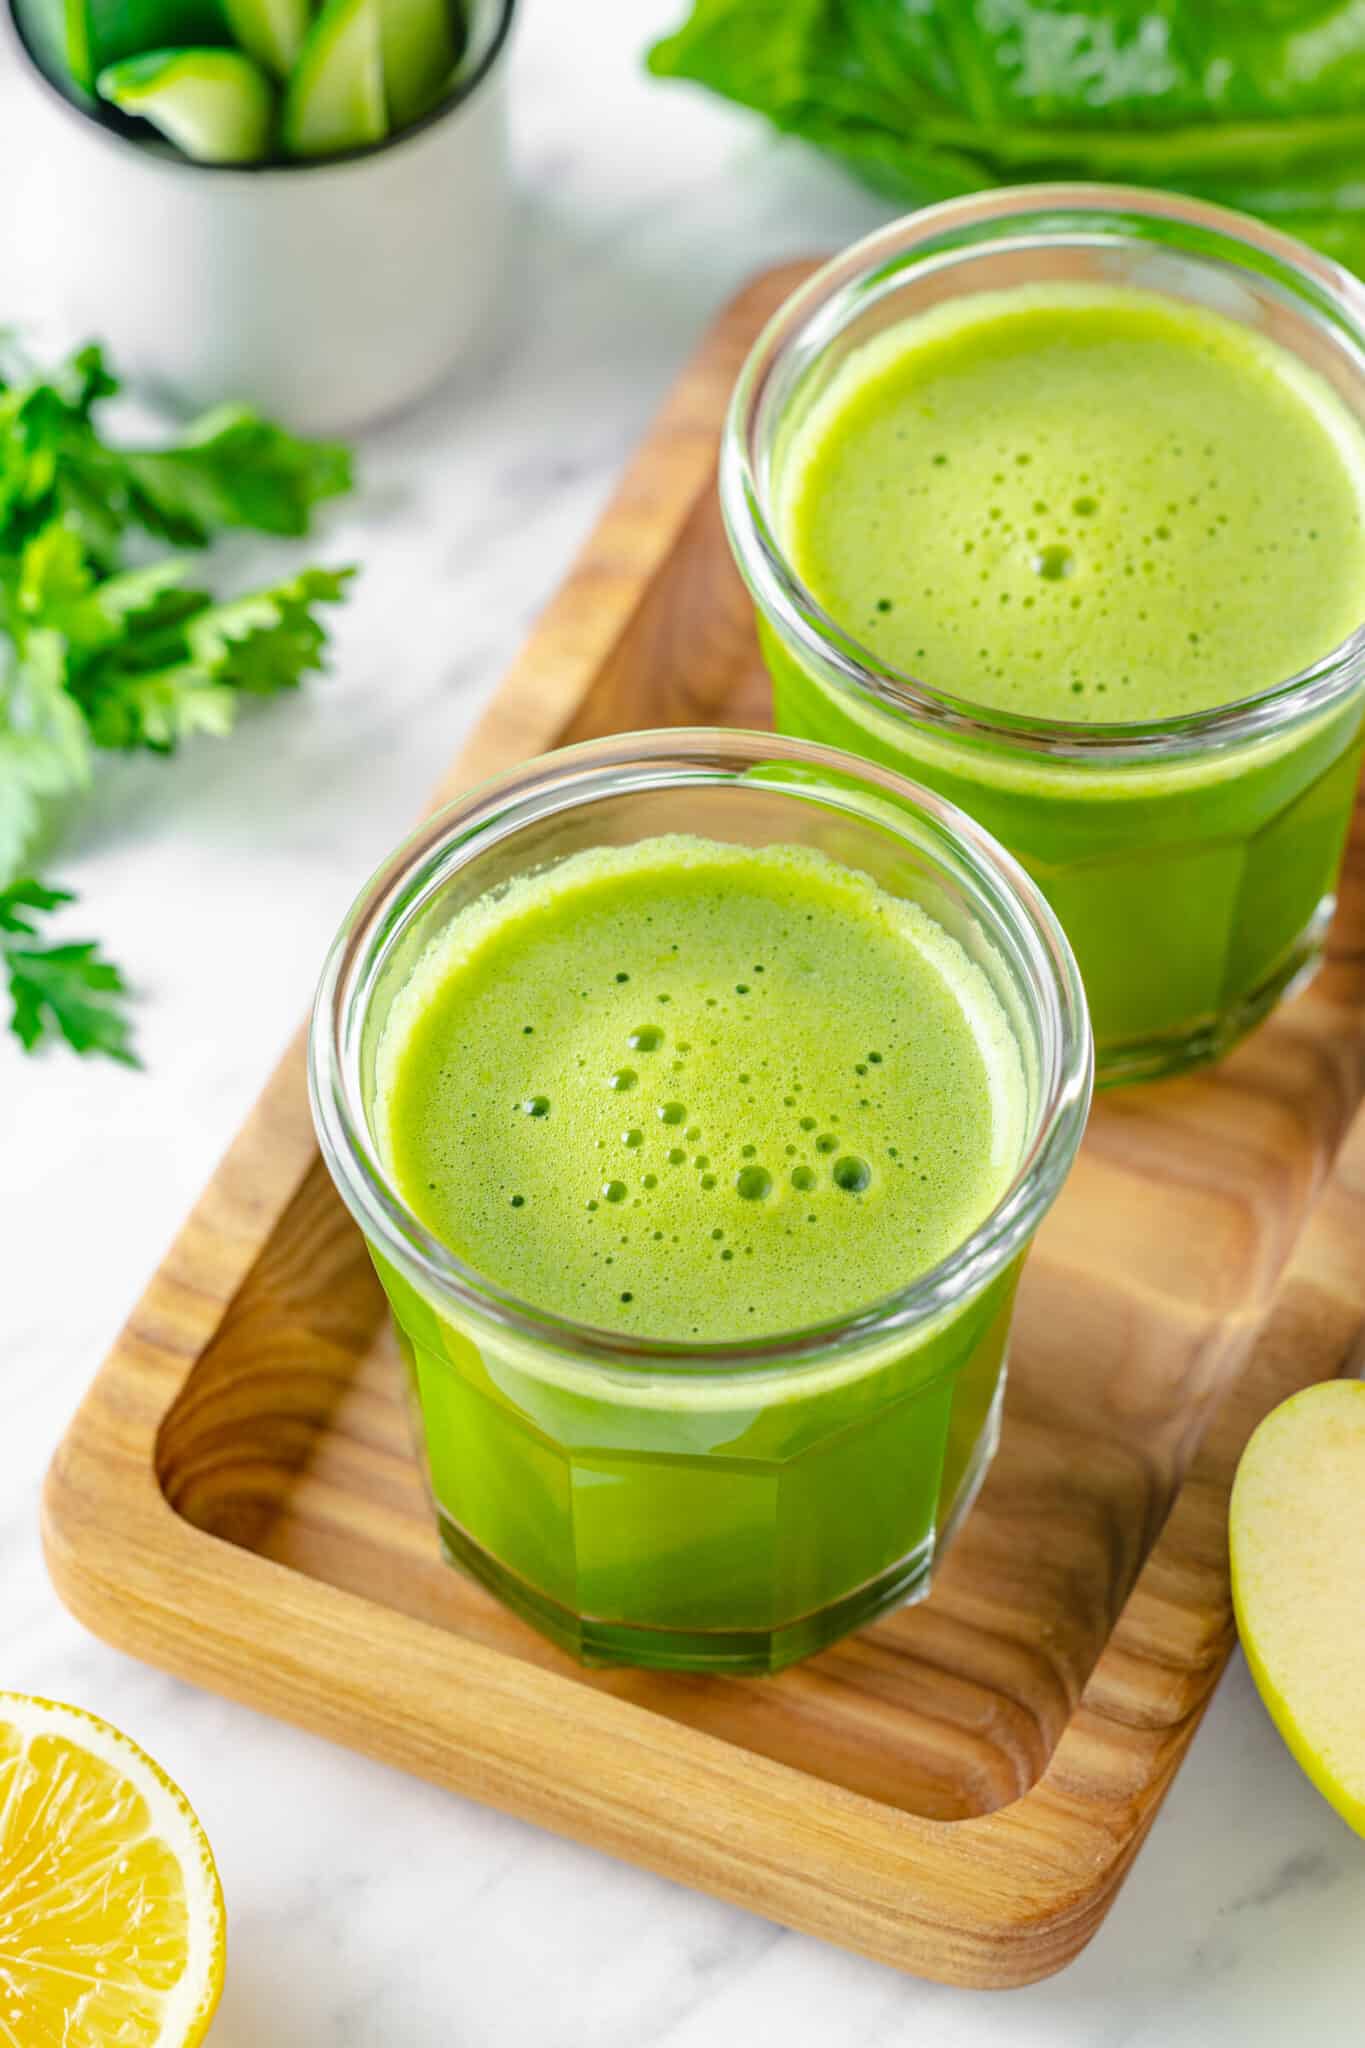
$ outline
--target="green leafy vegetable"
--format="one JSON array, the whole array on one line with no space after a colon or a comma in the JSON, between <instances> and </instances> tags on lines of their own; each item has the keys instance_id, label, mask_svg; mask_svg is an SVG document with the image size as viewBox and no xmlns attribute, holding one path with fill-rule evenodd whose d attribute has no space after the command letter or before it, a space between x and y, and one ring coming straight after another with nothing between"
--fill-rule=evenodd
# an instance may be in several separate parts
<instances>
[{"instance_id":1,"label":"green leafy vegetable","mask_svg":"<svg viewBox=\"0 0 1365 2048\"><path fill-rule=\"evenodd\" d=\"M109 749L145 748L168 753L196 731L221 736L232 728L242 696L267 697L297 686L307 671L321 667L326 635L309 607L342 598L349 573L313 569L277 587L215 606L201 591L157 592L148 610L132 615L129 631L77 669L71 687L85 711L95 744Z\"/></svg>"},{"instance_id":2,"label":"green leafy vegetable","mask_svg":"<svg viewBox=\"0 0 1365 2048\"><path fill-rule=\"evenodd\" d=\"M65 692L63 645L60 636L47 629L26 635L23 653L12 651L0 688L0 873L13 874L40 828L44 802L83 788L89 782L91 738L81 710Z\"/></svg>"},{"instance_id":3,"label":"green leafy vegetable","mask_svg":"<svg viewBox=\"0 0 1365 2048\"><path fill-rule=\"evenodd\" d=\"M192 735L230 732L243 701L288 691L321 665L327 637L316 608L342 599L351 570L304 569L273 587L223 601L186 581L187 563L173 558L126 568L120 559L128 534L150 534L182 548L203 547L217 530L237 525L289 536L306 532L315 503L350 487L349 455L343 447L303 442L241 408L220 408L167 447L127 449L105 440L94 414L117 387L97 348L84 349L49 374L36 371L9 337L0 336L0 935L16 1033L27 1048L55 1035L75 1047L129 1060L119 976L90 944L34 947L32 916L70 899L26 874L35 843L52 822L55 802L88 786L97 749L142 749L168 755Z\"/></svg>"},{"instance_id":4,"label":"green leafy vegetable","mask_svg":"<svg viewBox=\"0 0 1365 2048\"><path fill-rule=\"evenodd\" d=\"M305 442L243 407L219 407L193 423L171 444L151 448L119 447L102 438L94 418L96 404L119 389L98 348L87 346L47 376L32 368L12 341L0 356L0 550L57 516L74 530L93 559L107 568L115 567L118 544L130 528L145 530L177 547L202 547L219 528L245 527L292 537L306 533L315 504L351 488L350 452L339 444Z\"/></svg>"},{"instance_id":5,"label":"green leafy vegetable","mask_svg":"<svg viewBox=\"0 0 1365 2048\"><path fill-rule=\"evenodd\" d=\"M0 947L12 1008L10 1028L28 1051L50 1038L59 1038L79 1053L97 1052L129 1066L137 1064L123 1007L125 985L117 967L101 958L93 941L50 946L28 943L38 937L34 917L73 900L69 892L49 888L27 877L0 891Z\"/></svg>"},{"instance_id":6,"label":"green leafy vegetable","mask_svg":"<svg viewBox=\"0 0 1365 2048\"><path fill-rule=\"evenodd\" d=\"M687 21L649 53L654 73L695 81L766 115L780 129L822 147L891 199L912 205L999 183L1058 178L1094 178L1175 188L1256 213L1365 273L1365 12L1345 0L1277 0L1275 5L1239 6L1232 0L1181 0L1179 7L1126 0L769 0L696 0Z\"/></svg>"},{"instance_id":7,"label":"green leafy vegetable","mask_svg":"<svg viewBox=\"0 0 1365 2048\"><path fill-rule=\"evenodd\" d=\"M306 533L313 507L320 499L348 492L352 481L349 451L341 445L301 441L242 407L221 407L199 419L173 449L126 452L121 459L128 482L130 510L141 523L176 546L203 545L215 528L241 526L294 537Z\"/></svg>"}]
</instances>

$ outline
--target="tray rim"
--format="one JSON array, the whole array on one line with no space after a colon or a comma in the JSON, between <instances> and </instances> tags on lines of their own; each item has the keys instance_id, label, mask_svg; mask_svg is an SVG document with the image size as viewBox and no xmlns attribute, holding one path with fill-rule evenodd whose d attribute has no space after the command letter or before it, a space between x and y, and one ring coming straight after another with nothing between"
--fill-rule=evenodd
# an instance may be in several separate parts
<instances>
[{"instance_id":1,"label":"tray rim","mask_svg":"<svg viewBox=\"0 0 1365 2048\"><path fill-rule=\"evenodd\" d=\"M1352 1340L1363 1309L1333 1248L1365 1235L1365 1107L1356 1115L1270 1299L1254 1347L1215 1415L1042 1776L1017 1800L990 1813L950 1822L925 1820L282 1565L198 1528L173 1509L158 1480L158 1434L220 1322L318 1157L307 1106L302 1034L293 1041L128 1320L59 1445L45 1483L41 1523L48 1568L61 1599L94 1633L143 1659L440 1784L801 1929L940 1982L1005 1988L1047 1976L1078 1954L1100 1923L1139 1849L1234 1644L1224 1531L1227 1495L1241 1443L1271 1403L1323 1373L1303 1363ZM720 314L680 378L569 574L483 715L437 800L549 744L566 726L712 482L716 417L759 321L813 265L794 262L760 274ZM1159 1712L1129 1696L1128 1674L1158 1666L1170 1681Z\"/></svg>"}]
</instances>

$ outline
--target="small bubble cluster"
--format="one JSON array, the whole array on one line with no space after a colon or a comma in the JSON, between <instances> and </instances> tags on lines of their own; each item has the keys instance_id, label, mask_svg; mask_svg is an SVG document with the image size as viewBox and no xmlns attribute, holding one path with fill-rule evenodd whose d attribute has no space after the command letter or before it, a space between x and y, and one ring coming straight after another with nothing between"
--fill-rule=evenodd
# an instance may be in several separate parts
<instances>
[{"instance_id":1,"label":"small bubble cluster","mask_svg":"<svg viewBox=\"0 0 1365 2048\"><path fill-rule=\"evenodd\" d=\"M562 870L525 887L526 931L519 945L515 891L501 903L496 976L451 967L418 1017L408 1058L422 1112L403 1118L418 1135L412 1177L428 1221L503 1285L561 1314L662 1335L746 1335L818 1319L890 1290L934 1257L985 1199L979 1182L992 1103L975 1029L965 1019L956 981L971 978L975 1003L992 1002L987 983L931 921L817 855L725 849L704 841L658 841L657 870L637 848L614 892L603 883L609 856L574 856L585 885L575 892ZM684 881L669 887L669 860L682 861Z\"/></svg>"},{"instance_id":2,"label":"small bubble cluster","mask_svg":"<svg viewBox=\"0 0 1365 2048\"><path fill-rule=\"evenodd\" d=\"M1212 312L1146 293L1107 287L1058 285L984 295L907 322L854 355L798 434L781 522L800 573L829 611L887 661L954 695L1016 713L1081 722L1166 717L1209 708L1282 681L1355 631L1365 605L1365 437L1331 392L1284 359L1276 344Z\"/></svg>"}]
</instances>

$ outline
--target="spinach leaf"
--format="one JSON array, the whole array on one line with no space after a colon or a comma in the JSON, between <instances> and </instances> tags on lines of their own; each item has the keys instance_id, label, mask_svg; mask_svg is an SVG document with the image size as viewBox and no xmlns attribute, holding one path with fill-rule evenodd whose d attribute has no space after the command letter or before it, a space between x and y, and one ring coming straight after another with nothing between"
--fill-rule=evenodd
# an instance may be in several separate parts
<instances>
[{"instance_id":1,"label":"spinach leaf","mask_svg":"<svg viewBox=\"0 0 1365 2048\"><path fill-rule=\"evenodd\" d=\"M1133 0L696 0L687 21L648 55L654 73L698 82L767 116L779 129L822 147L887 197L909 206L994 184L1083 177L1174 188L1259 214L1365 273L1365 11L1352 0L1183 0L1158 6Z\"/></svg>"}]
</instances>

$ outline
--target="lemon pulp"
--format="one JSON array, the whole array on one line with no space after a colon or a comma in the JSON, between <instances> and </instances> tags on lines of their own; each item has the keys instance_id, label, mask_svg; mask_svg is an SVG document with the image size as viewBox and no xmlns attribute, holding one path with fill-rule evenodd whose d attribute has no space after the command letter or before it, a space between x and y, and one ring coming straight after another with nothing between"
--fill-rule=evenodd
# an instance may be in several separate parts
<instances>
[{"instance_id":1,"label":"lemon pulp","mask_svg":"<svg viewBox=\"0 0 1365 2048\"><path fill-rule=\"evenodd\" d=\"M208 1842L185 1796L147 1755L116 1729L81 1710L0 1692L0 2048L194 2048L206 2031L221 1992L225 1944L222 1894Z\"/></svg>"}]
</instances>

